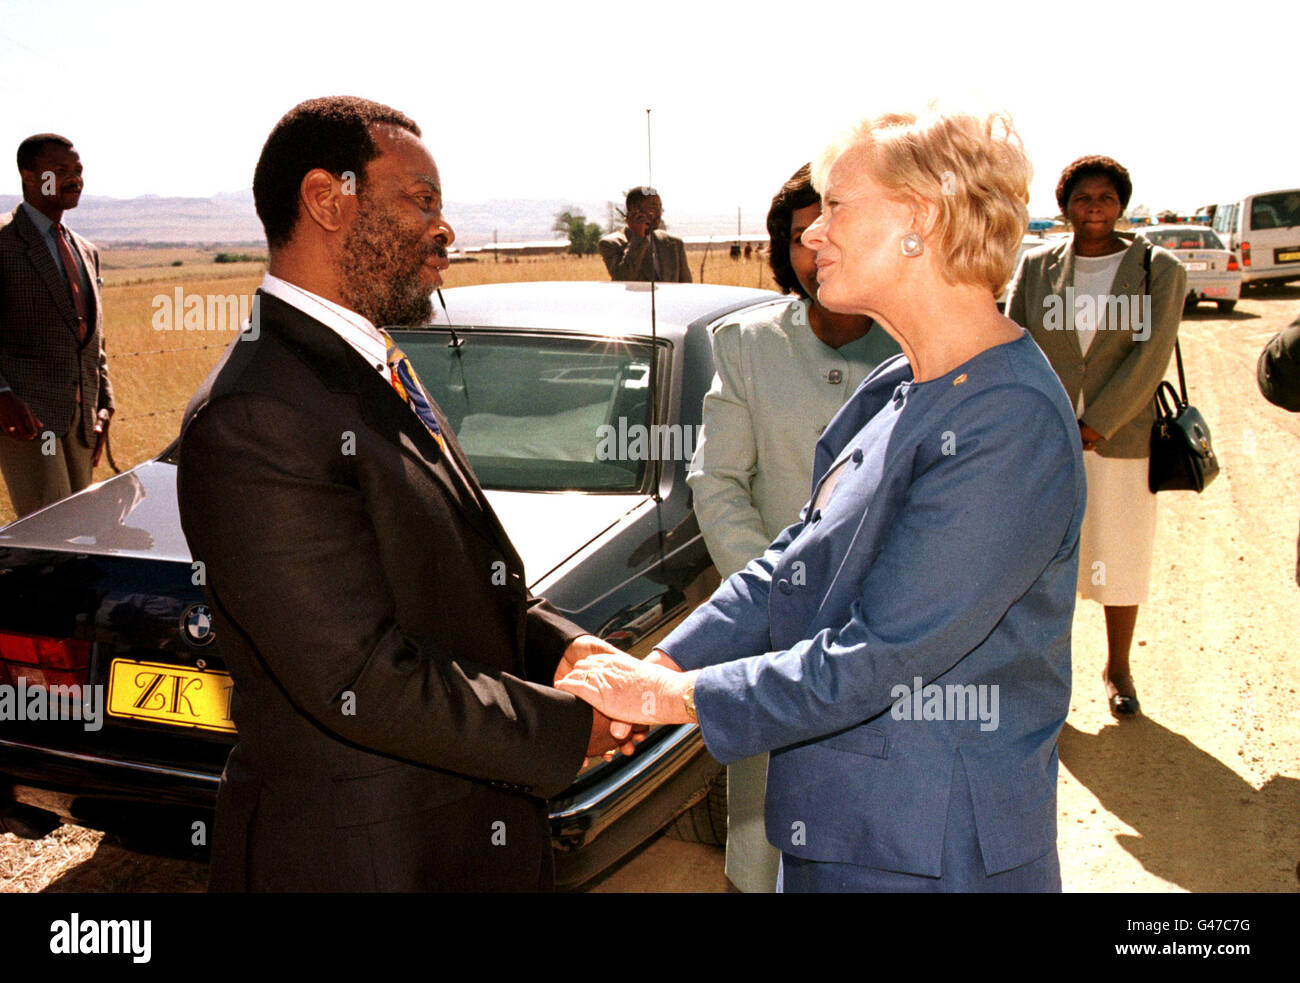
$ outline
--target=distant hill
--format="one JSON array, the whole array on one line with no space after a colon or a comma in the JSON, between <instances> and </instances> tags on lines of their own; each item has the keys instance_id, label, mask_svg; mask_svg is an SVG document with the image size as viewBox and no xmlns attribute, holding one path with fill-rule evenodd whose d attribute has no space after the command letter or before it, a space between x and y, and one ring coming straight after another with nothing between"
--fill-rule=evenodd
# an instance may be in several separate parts
<instances>
[{"instance_id":1,"label":"distant hill","mask_svg":"<svg viewBox=\"0 0 1300 983\"><path fill-rule=\"evenodd\" d=\"M262 229L254 208L251 189L203 198L144 196L126 200L85 194L76 210L67 214L68 224L81 235L99 244L145 243L166 244L265 244ZM450 201L446 207L460 247L492 243L494 230L501 243L555 238L552 226L557 212L579 209L591 220L605 226L608 210L605 202L562 200L501 200L467 203ZM735 228L735 214L695 215L675 214L669 206L665 216L670 231L680 235L729 233ZM18 195L0 195L0 211L9 212L22 200ZM761 232L764 215L755 213L744 231Z\"/></svg>"},{"instance_id":2,"label":"distant hill","mask_svg":"<svg viewBox=\"0 0 1300 983\"><path fill-rule=\"evenodd\" d=\"M118 199L84 194L78 208L66 214L67 225L96 244L127 243L244 243L263 244L264 237L253 207L251 191L244 193L198 198L144 196L132 199ZM20 196L0 194L0 209L9 212L22 200Z\"/></svg>"}]
</instances>

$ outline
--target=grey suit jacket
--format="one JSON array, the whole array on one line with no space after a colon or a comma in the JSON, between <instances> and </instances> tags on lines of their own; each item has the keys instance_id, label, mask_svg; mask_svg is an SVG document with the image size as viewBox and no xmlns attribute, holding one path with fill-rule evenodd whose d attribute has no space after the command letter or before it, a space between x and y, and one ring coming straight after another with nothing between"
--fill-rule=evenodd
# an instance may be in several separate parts
<instances>
[{"instance_id":1,"label":"grey suit jacket","mask_svg":"<svg viewBox=\"0 0 1300 983\"><path fill-rule=\"evenodd\" d=\"M69 234L90 276L93 308L89 332L84 343L78 341L76 313L65 280L38 230L20 206L0 218L0 387L10 387L29 407L45 428L62 437L68 432L76 407L79 381L85 410L81 432L87 444L94 447L94 410L114 407L103 338L103 322L99 278L99 254L94 246L73 232Z\"/></svg>"},{"instance_id":2,"label":"grey suit jacket","mask_svg":"<svg viewBox=\"0 0 1300 983\"><path fill-rule=\"evenodd\" d=\"M1074 326L1074 254L1071 238L1026 252L1015 274L1005 314L1029 331L1059 376L1072 404L1077 407L1080 390L1084 397L1083 423L1103 435L1095 450L1103 457L1140 458L1149 455L1150 427L1155 418L1152 396L1166 372L1176 339L1186 288L1186 270L1171 252L1152 246L1149 299L1145 296L1144 243L1121 233L1131 244L1119 266L1110 292L1115 301L1099 319L1099 329L1085 357L1081 352Z\"/></svg>"}]
</instances>

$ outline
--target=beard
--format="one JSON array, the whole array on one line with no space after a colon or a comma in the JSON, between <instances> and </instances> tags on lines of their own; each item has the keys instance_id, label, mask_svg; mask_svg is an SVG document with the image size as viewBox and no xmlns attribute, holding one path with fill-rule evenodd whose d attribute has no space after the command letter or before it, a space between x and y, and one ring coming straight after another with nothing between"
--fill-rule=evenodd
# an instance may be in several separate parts
<instances>
[{"instance_id":1,"label":"beard","mask_svg":"<svg viewBox=\"0 0 1300 983\"><path fill-rule=\"evenodd\" d=\"M346 234L338 264L340 292L347 307L362 315L378 327L423 325L431 322L433 310L430 293L421 281L421 268L429 258L447 254L443 245L423 246L420 232L407 231L396 211L367 199L364 194L360 197L358 215Z\"/></svg>"}]
</instances>

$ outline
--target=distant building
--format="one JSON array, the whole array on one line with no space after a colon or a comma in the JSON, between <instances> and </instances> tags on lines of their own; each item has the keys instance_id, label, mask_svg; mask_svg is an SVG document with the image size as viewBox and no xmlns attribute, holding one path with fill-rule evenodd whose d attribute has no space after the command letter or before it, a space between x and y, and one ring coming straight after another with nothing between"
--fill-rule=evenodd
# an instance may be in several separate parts
<instances>
[{"instance_id":1,"label":"distant building","mask_svg":"<svg viewBox=\"0 0 1300 983\"><path fill-rule=\"evenodd\" d=\"M570 243L568 239L491 243L456 250L456 252L467 255L496 253L513 257L541 255L563 255L568 253Z\"/></svg>"}]
</instances>

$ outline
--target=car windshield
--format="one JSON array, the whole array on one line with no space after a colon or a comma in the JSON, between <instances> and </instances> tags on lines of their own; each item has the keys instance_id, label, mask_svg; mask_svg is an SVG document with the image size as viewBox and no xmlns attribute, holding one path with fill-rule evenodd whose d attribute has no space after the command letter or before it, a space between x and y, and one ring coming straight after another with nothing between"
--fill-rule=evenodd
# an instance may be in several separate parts
<instances>
[{"instance_id":1,"label":"car windshield","mask_svg":"<svg viewBox=\"0 0 1300 983\"><path fill-rule=\"evenodd\" d=\"M394 332L395 339L414 365L423 384L447 416L483 487L504 490L631 492L641 489L646 461L641 456L620 454L619 432L635 431L648 423L650 346L643 342L523 333L507 334L460 329L460 347L452 346L450 333L442 330Z\"/></svg>"},{"instance_id":2,"label":"car windshield","mask_svg":"<svg viewBox=\"0 0 1300 983\"><path fill-rule=\"evenodd\" d=\"M1154 244L1170 250L1185 249L1224 249L1223 245L1216 234L1210 231L1197 229L1166 229L1150 231L1144 235Z\"/></svg>"}]
</instances>

